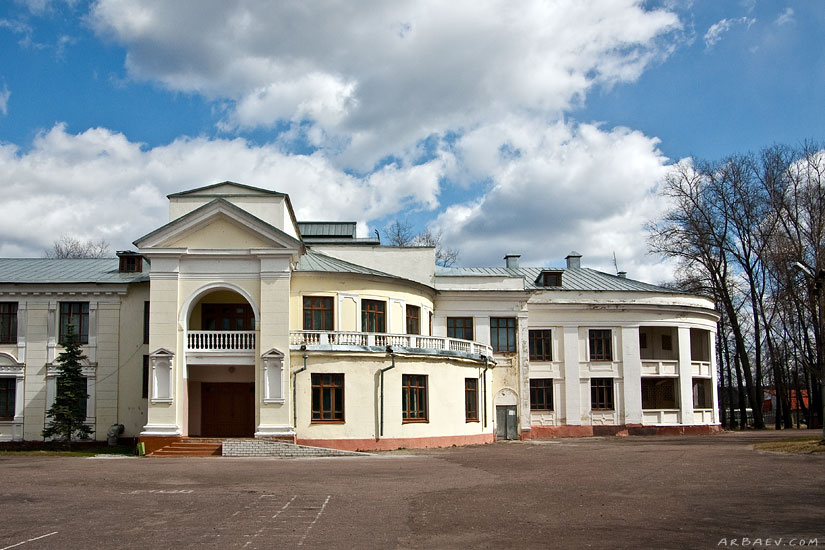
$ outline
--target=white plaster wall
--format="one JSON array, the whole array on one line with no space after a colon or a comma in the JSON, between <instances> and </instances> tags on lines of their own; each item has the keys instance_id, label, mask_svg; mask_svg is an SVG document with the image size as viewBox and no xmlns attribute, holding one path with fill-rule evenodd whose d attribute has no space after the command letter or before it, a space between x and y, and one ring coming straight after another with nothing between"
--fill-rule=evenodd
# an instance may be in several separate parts
<instances>
[{"instance_id":1,"label":"white plaster wall","mask_svg":"<svg viewBox=\"0 0 825 550\"><path fill-rule=\"evenodd\" d=\"M397 247L373 246L320 245L312 245L312 250L359 265L431 286L434 284L435 260L435 249L431 247Z\"/></svg>"}]
</instances>

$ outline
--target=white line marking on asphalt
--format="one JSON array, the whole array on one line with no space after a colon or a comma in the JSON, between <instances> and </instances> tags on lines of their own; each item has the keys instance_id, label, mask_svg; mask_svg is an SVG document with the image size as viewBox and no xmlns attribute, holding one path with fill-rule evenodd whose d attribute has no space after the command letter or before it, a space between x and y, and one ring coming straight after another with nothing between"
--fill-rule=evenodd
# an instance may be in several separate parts
<instances>
[{"instance_id":1,"label":"white line marking on asphalt","mask_svg":"<svg viewBox=\"0 0 825 550\"><path fill-rule=\"evenodd\" d=\"M274 519L278 517L282 512L288 508L297 497L297 495L295 495L274 515L273 514L272 519Z\"/></svg>"},{"instance_id":2,"label":"white line marking on asphalt","mask_svg":"<svg viewBox=\"0 0 825 550\"><path fill-rule=\"evenodd\" d=\"M53 532L47 534L32 538L0 549L1 550L8 550L19 546L24 544L48 537L59 533L57 532Z\"/></svg>"},{"instance_id":3,"label":"white line marking on asphalt","mask_svg":"<svg viewBox=\"0 0 825 550\"><path fill-rule=\"evenodd\" d=\"M297 546L302 546L305 540L309 533L309 532L318 520L324 511L326 506L330 499L332 495L327 495L326 499L314 519L307 528L303 536L297 544Z\"/></svg>"}]
</instances>

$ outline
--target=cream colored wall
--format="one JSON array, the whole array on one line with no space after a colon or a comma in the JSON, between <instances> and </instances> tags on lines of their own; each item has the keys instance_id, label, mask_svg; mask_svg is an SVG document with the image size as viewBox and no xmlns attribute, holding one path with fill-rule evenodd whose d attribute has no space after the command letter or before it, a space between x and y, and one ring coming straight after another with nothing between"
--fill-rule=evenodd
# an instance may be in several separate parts
<instances>
[{"instance_id":1,"label":"cream colored wall","mask_svg":"<svg viewBox=\"0 0 825 550\"><path fill-rule=\"evenodd\" d=\"M170 244L171 247L198 249L242 249L266 247L271 244L225 217L221 219L212 219L209 224L186 235L182 238Z\"/></svg>"},{"instance_id":2,"label":"cream colored wall","mask_svg":"<svg viewBox=\"0 0 825 550\"><path fill-rule=\"evenodd\" d=\"M334 298L333 330L346 331L361 331L360 301L364 299L387 301L387 332L402 334L406 332L406 320L405 305L411 305L421 307L420 329L422 334L427 335L429 325L428 314L433 308L433 302L429 292L401 282L383 282L339 274L311 274L296 272L292 278L292 293L290 297L290 330L303 330L303 296L329 296Z\"/></svg>"},{"instance_id":3,"label":"cream colored wall","mask_svg":"<svg viewBox=\"0 0 825 550\"><path fill-rule=\"evenodd\" d=\"M286 232L295 237L295 229L285 225L285 219L289 219L284 198L276 196L262 194L258 196L233 196L231 193L238 193L237 188L233 189L229 187L223 189L219 187L208 191L201 195L189 195L182 197L171 197L169 209L170 215L169 220L172 221L210 202L223 192L230 193L221 197L229 202L271 225Z\"/></svg>"},{"instance_id":4,"label":"cream colored wall","mask_svg":"<svg viewBox=\"0 0 825 550\"><path fill-rule=\"evenodd\" d=\"M287 390L283 403L263 403L262 389L264 385L263 376L262 354L274 349L284 354L283 365L283 376L288 378L290 371L289 335L290 282L288 260L282 259L278 268L284 273L284 277L262 279L261 284L261 326L266 329L258 332L260 336L256 360L256 401L258 405L258 416L256 420L258 428L261 432L285 431L292 424L290 415L291 405L291 396L288 383L284 386Z\"/></svg>"},{"instance_id":5,"label":"cream colored wall","mask_svg":"<svg viewBox=\"0 0 825 550\"><path fill-rule=\"evenodd\" d=\"M326 245L312 245L312 250L340 259L430 286L434 285L435 259L435 249L431 247L410 247Z\"/></svg>"},{"instance_id":6,"label":"cream colored wall","mask_svg":"<svg viewBox=\"0 0 825 550\"><path fill-rule=\"evenodd\" d=\"M489 370L487 388L487 428L483 422L483 385L479 379L479 422L467 422L465 416L465 378L479 378L483 369L476 363L439 358L435 359L416 357L396 357L396 367L384 374L384 438L430 437L492 433L492 387ZM379 436L380 369L392 365L388 356L362 355L343 356L310 352L307 362L307 370L296 375L297 409L297 433L299 438L316 439L342 439L375 438ZM312 373L344 373L345 423L311 423L311 377ZM401 383L403 374L427 375L428 379L428 423L402 423L402 396ZM296 352L292 358L297 364L303 359Z\"/></svg>"},{"instance_id":7,"label":"cream colored wall","mask_svg":"<svg viewBox=\"0 0 825 550\"><path fill-rule=\"evenodd\" d=\"M143 357L149 354L149 345L145 344L143 334L144 302L149 300L149 283L131 284L126 295L122 298L119 323L119 341L118 406L118 422L124 425L124 437L135 437L140 433L147 422L147 414L148 398L142 397L143 369Z\"/></svg>"}]
</instances>

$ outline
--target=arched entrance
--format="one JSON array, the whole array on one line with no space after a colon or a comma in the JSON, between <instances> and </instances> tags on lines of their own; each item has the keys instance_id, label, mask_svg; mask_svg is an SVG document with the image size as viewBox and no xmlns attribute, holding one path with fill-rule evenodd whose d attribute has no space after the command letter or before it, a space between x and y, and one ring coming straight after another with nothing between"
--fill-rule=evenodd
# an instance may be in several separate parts
<instances>
[{"instance_id":1,"label":"arched entrance","mask_svg":"<svg viewBox=\"0 0 825 550\"><path fill-rule=\"evenodd\" d=\"M186 346L187 432L189 436L212 437L253 437L255 431L256 395L255 381L256 329L258 325L258 311L248 294L233 285L210 285L201 289L188 300L182 309L181 321L186 328Z\"/></svg>"},{"instance_id":2,"label":"arched entrance","mask_svg":"<svg viewBox=\"0 0 825 550\"><path fill-rule=\"evenodd\" d=\"M518 396L511 388L503 388L496 393L495 399L496 419L496 435L497 439L504 439L511 440L518 439Z\"/></svg>"}]
</instances>

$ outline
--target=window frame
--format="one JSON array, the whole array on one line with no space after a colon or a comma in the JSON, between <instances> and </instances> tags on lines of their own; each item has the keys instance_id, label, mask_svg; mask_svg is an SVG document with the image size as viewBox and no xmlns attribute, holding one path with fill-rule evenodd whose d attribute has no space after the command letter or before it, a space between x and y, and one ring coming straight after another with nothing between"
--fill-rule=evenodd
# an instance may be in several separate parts
<instances>
[{"instance_id":1,"label":"window frame","mask_svg":"<svg viewBox=\"0 0 825 550\"><path fill-rule=\"evenodd\" d=\"M494 352L501 353L516 353L517 349L516 336L517 338L517 321L516 317L490 317L490 341ZM502 332L504 333L506 342L506 349L502 349L500 343ZM505 326L494 326L494 322L499 323L505 321Z\"/></svg>"},{"instance_id":2,"label":"window frame","mask_svg":"<svg viewBox=\"0 0 825 550\"><path fill-rule=\"evenodd\" d=\"M613 378L591 378L590 384L591 388L591 411L615 411L615 384ZM600 393L602 398L600 398Z\"/></svg>"},{"instance_id":3,"label":"window frame","mask_svg":"<svg viewBox=\"0 0 825 550\"><path fill-rule=\"evenodd\" d=\"M311 399L310 420L311 424L345 424L345 378L343 373L311 373ZM324 396L325 392L329 394L329 410L324 405L325 401ZM331 416L328 418L324 418L325 413ZM325 377L329 377L330 381L325 381Z\"/></svg>"},{"instance_id":4,"label":"window frame","mask_svg":"<svg viewBox=\"0 0 825 550\"><path fill-rule=\"evenodd\" d=\"M532 378L529 380L530 386L530 411L554 411L554 407L553 390L554 386L552 378ZM543 399L537 398L542 395Z\"/></svg>"},{"instance_id":5,"label":"window frame","mask_svg":"<svg viewBox=\"0 0 825 550\"><path fill-rule=\"evenodd\" d=\"M447 317L447 337L472 341L474 334L474 317ZM468 330L469 332L470 338L465 338L461 336L457 336L459 333L465 336Z\"/></svg>"},{"instance_id":6,"label":"window frame","mask_svg":"<svg viewBox=\"0 0 825 550\"><path fill-rule=\"evenodd\" d=\"M429 421L428 410L428 375L408 374L402 374L402 400L401 404L402 412L402 424L411 423L426 423ZM416 397L415 401L418 406L413 410L410 397L414 394Z\"/></svg>"},{"instance_id":7,"label":"window frame","mask_svg":"<svg viewBox=\"0 0 825 550\"><path fill-rule=\"evenodd\" d=\"M64 342L65 331L69 324L74 324L76 341L79 345L89 345L90 319L90 303L87 301L65 301L59 303L59 324L58 343L62 346ZM75 318L79 318L80 322L75 324L71 321ZM72 311L76 305L79 312ZM85 321L85 333L84 330L84 319Z\"/></svg>"},{"instance_id":8,"label":"window frame","mask_svg":"<svg viewBox=\"0 0 825 550\"><path fill-rule=\"evenodd\" d=\"M18 302L0 302L0 344L16 344L18 341L18 316L19 306Z\"/></svg>"},{"instance_id":9,"label":"window frame","mask_svg":"<svg viewBox=\"0 0 825 550\"><path fill-rule=\"evenodd\" d=\"M411 305L407 304L405 307L406 319L406 334L421 335L420 325L421 315L421 310L420 306Z\"/></svg>"},{"instance_id":10,"label":"window frame","mask_svg":"<svg viewBox=\"0 0 825 550\"><path fill-rule=\"evenodd\" d=\"M0 377L0 384L9 386L6 388L0 387L0 395L5 394L6 411L0 409L0 421L13 421L15 416L16 404L17 377ZM10 411L9 415L3 414Z\"/></svg>"},{"instance_id":11,"label":"window frame","mask_svg":"<svg viewBox=\"0 0 825 550\"><path fill-rule=\"evenodd\" d=\"M143 327L144 335L143 344L149 344L150 328L150 301L146 300L144 303L144 323Z\"/></svg>"},{"instance_id":12,"label":"window frame","mask_svg":"<svg viewBox=\"0 0 825 550\"><path fill-rule=\"evenodd\" d=\"M334 300L332 296L303 296L302 302L303 306L302 312L303 318L303 330L314 330L333 331L335 326L334 319ZM319 306L312 302L316 300L320 302L328 302L328 308ZM316 315L320 317L322 328L315 328ZM308 319L307 314L309 314L309 326L307 322Z\"/></svg>"},{"instance_id":13,"label":"window frame","mask_svg":"<svg viewBox=\"0 0 825 550\"><path fill-rule=\"evenodd\" d=\"M612 329L588 329L588 358L589 362L613 362L613 346L612 337L613 333ZM599 350L598 344L600 341L603 349Z\"/></svg>"},{"instance_id":14,"label":"window frame","mask_svg":"<svg viewBox=\"0 0 825 550\"><path fill-rule=\"evenodd\" d=\"M386 333L386 322L387 302L382 300L361 299L362 328L362 332L381 333ZM369 330L371 317L374 317L376 330ZM379 326L378 320L380 323L380 330L378 330Z\"/></svg>"},{"instance_id":15,"label":"window frame","mask_svg":"<svg viewBox=\"0 0 825 550\"><path fill-rule=\"evenodd\" d=\"M478 378L465 378L465 422L479 422L478 391Z\"/></svg>"},{"instance_id":16,"label":"window frame","mask_svg":"<svg viewBox=\"0 0 825 550\"><path fill-rule=\"evenodd\" d=\"M553 361L552 356L552 329L530 329L528 333L529 350L528 355L530 361L545 361L549 362ZM540 354L537 348L540 341L542 344L543 350Z\"/></svg>"},{"instance_id":17,"label":"window frame","mask_svg":"<svg viewBox=\"0 0 825 550\"><path fill-rule=\"evenodd\" d=\"M142 398L149 399L150 375L150 355L143 355L142 376Z\"/></svg>"}]
</instances>

